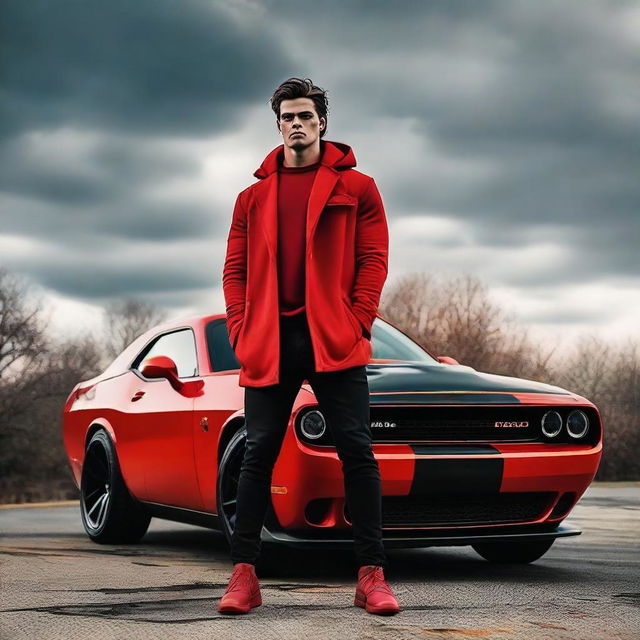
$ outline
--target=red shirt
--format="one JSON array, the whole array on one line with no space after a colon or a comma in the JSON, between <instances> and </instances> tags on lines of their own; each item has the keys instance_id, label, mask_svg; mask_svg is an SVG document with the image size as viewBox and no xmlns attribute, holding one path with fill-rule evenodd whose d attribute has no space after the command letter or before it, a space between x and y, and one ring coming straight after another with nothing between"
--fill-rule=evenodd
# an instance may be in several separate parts
<instances>
[{"instance_id":1,"label":"red shirt","mask_svg":"<svg viewBox=\"0 0 640 640\"><path fill-rule=\"evenodd\" d=\"M279 311L281 315L295 315L305 310L305 288L306 220L307 205L319 162L303 167L285 167L280 163L278 169L278 243L277 258L279 301Z\"/></svg>"}]
</instances>

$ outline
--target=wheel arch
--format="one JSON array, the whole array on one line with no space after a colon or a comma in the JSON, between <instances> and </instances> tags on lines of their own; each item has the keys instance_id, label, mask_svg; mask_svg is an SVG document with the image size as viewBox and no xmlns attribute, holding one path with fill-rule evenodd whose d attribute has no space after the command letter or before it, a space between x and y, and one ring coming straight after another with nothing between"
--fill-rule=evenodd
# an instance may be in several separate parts
<instances>
[{"instance_id":1,"label":"wheel arch","mask_svg":"<svg viewBox=\"0 0 640 640\"><path fill-rule=\"evenodd\" d=\"M83 450L83 459L88 443L96 432L101 429L106 431L110 437L115 447L117 441L114 430L109 421L103 418L98 418L93 420L86 431Z\"/></svg>"},{"instance_id":2,"label":"wheel arch","mask_svg":"<svg viewBox=\"0 0 640 640\"><path fill-rule=\"evenodd\" d=\"M223 454L228 444L233 437L245 424L245 416L242 414L235 414L223 425L220 431L220 436L218 441L216 465L218 469Z\"/></svg>"},{"instance_id":3,"label":"wheel arch","mask_svg":"<svg viewBox=\"0 0 640 640\"><path fill-rule=\"evenodd\" d=\"M123 467L117 445L117 441L114 430L110 422L103 418L99 418L92 421L85 435L82 464L80 468L80 474L84 465L84 457L88 444L95 433L101 430L106 432L112 443L116 460L119 468L122 481L132 499L140 503L138 496L130 489L130 484L128 475L129 471Z\"/></svg>"}]
</instances>

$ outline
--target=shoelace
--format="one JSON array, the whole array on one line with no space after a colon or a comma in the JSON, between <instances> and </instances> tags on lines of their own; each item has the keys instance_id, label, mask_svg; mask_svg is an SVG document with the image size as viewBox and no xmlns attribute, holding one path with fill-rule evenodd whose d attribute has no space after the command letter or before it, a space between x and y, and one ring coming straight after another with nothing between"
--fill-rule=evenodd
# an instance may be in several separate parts
<instances>
[{"instance_id":1,"label":"shoelace","mask_svg":"<svg viewBox=\"0 0 640 640\"><path fill-rule=\"evenodd\" d=\"M384 576L382 567L377 567L366 574L365 574L364 578L369 581L371 586L368 590L370 592L376 590L382 591L390 595L394 595L392 591L386 582Z\"/></svg>"},{"instance_id":2,"label":"shoelace","mask_svg":"<svg viewBox=\"0 0 640 640\"><path fill-rule=\"evenodd\" d=\"M247 586L251 587L252 583L251 573L248 570L240 569L233 572L231 579L226 590L227 593L233 591L241 589L241 584L246 583Z\"/></svg>"}]
</instances>

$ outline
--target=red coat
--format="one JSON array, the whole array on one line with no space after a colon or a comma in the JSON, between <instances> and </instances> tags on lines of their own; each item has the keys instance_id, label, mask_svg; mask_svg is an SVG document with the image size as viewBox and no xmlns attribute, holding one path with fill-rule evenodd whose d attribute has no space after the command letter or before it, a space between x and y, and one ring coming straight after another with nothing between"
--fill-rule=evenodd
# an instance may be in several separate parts
<instances>
[{"instance_id":1,"label":"red coat","mask_svg":"<svg viewBox=\"0 0 640 640\"><path fill-rule=\"evenodd\" d=\"M337 142L321 141L322 157L310 195L306 223L306 310L317 371L333 371L368 363L371 356L371 326L376 315L382 289L388 273L388 229L382 200L373 179L354 169L355 157L349 145ZM279 383L279 310L277 264L277 225L278 155L283 153L283 144L271 151L254 174L260 180L238 194L229 233L223 275L223 281L229 336L240 366L239 386L259 387Z\"/></svg>"}]
</instances>

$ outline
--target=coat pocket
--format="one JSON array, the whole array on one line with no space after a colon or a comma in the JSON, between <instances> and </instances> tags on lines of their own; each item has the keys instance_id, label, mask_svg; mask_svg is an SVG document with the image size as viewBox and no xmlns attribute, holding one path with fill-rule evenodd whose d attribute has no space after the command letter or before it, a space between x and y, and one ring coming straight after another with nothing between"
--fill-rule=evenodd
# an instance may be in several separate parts
<instances>
[{"instance_id":1,"label":"coat pocket","mask_svg":"<svg viewBox=\"0 0 640 640\"><path fill-rule=\"evenodd\" d=\"M357 339L361 338L363 335L363 328L355 314L352 310L349 300L345 297L343 297L342 300L347 311L348 316L351 324L353 328Z\"/></svg>"},{"instance_id":2,"label":"coat pocket","mask_svg":"<svg viewBox=\"0 0 640 640\"><path fill-rule=\"evenodd\" d=\"M326 205L353 205L357 203L357 199L356 197L346 193L340 193L332 195L327 201Z\"/></svg>"},{"instance_id":3,"label":"coat pocket","mask_svg":"<svg viewBox=\"0 0 640 640\"><path fill-rule=\"evenodd\" d=\"M328 199L324 207L328 211L332 213L343 213L351 211L357 204L357 198L354 197L347 194L336 194Z\"/></svg>"},{"instance_id":4,"label":"coat pocket","mask_svg":"<svg viewBox=\"0 0 640 640\"><path fill-rule=\"evenodd\" d=\"M247 325L247 318L250 305L250 301L246 301L242 321L236 337L235 344L233 348L237 358L239 360L238 354L243 338L244 331Z\"/></svg>"}]
</instances>

